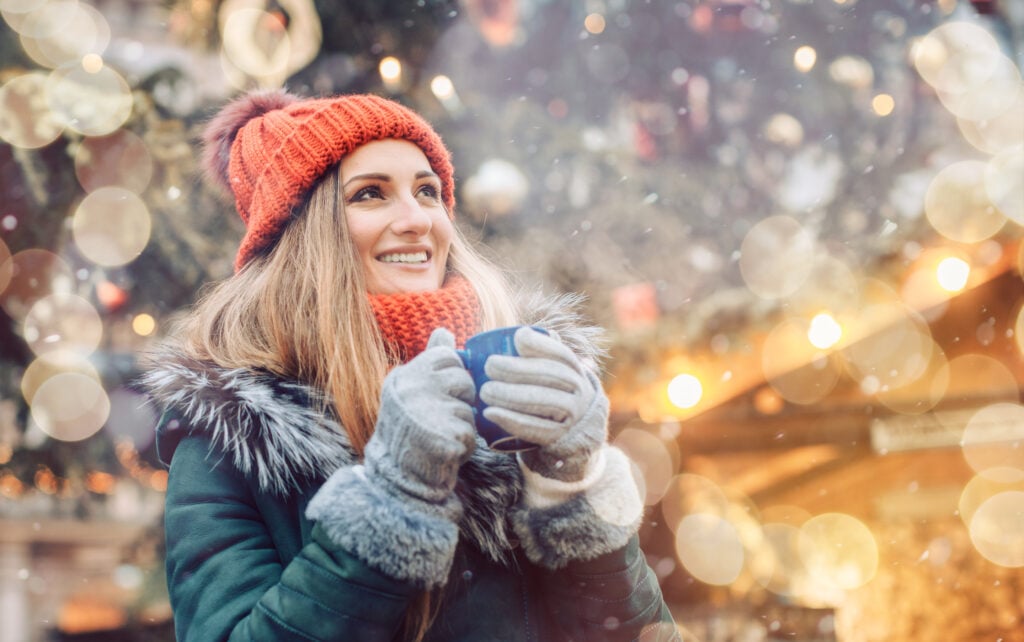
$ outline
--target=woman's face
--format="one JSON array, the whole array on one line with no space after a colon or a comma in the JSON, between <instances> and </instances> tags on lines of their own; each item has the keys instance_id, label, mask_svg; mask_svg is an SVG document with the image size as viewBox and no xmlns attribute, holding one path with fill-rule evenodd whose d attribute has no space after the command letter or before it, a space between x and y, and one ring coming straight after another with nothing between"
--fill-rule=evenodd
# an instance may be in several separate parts
<instances>
[{"instance_id":1,"label":"woman's face","mask_svg":"<svg viewBox=\"0 0 1024 642\"><path fill-rule=\"evenodd\" d=\"M405 140L385 139L365 144L343 158L340 165L342 188L348 228L362 264L369 293L385 294L438 289L443 283L453 231L453 225L441 199L441 183L418 146Z\"/></svg>"}]
</instances>

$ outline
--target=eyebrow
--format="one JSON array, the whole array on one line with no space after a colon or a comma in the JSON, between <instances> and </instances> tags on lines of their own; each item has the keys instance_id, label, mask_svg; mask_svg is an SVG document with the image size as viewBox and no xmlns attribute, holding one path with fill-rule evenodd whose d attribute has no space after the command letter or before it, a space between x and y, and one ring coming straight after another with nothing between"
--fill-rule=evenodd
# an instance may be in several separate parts
<instances>
[{"instance_id":1,"label":"eyebrow","mask_svg":"<svg viewBox=\"0 0 1024 642\"><path fill-rule=\"evenodd\" d=\"M392 179L390 175L379 173L368 173L354 176L344 183L343 188L347 188L351 183L359 181L372 180L384 182L390 182ZM435 178L439 179L438 175L432 171L426 170L415 173L414 179L419 180L423 178Z\"/></svg>"}]
</instances>

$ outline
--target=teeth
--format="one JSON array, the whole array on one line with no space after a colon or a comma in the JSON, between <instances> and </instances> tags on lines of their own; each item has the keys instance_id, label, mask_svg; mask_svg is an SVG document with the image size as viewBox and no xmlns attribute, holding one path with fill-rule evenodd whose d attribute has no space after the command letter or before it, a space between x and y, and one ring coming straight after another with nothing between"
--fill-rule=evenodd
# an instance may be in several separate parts
<instances>
[{"instance_id":1,"label":"teeth","mask_svg":"<svg viewBox=\"0 0 1024 642\"><path fill-rule=\"evenodd\" d=\"M427 260L427 251L420 251L422 252L408 253L402 253L382 255L379 260L386 263L421 263Z\"/></svg>"}]
</instances>

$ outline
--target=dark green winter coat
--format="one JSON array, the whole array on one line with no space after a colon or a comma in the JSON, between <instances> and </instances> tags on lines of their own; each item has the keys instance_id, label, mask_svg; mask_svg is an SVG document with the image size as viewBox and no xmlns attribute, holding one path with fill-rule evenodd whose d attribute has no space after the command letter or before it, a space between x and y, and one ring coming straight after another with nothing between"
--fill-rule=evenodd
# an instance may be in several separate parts
<instances>
[{"instance_id":1,"label":"dark green winter coat","mask_svg":"<svg viewBox=\"0 0 1024 642\"><path fill-rule=\"evenodd\" d=\"M167 353L144 380L154 401L166 410L157 431L159 455L170 467L165 514L168 580L178 639L183 642L320 640L325 641L396 640L408 607L423 590L416 570L431 569L432 532L396 500L371 487L330 489L333 472L359 464L340 425L321 411L315 391L259 370L229 370ZM460 471L456 493L463 507L454 559L441 592L441 608L426 638L430 641L678 640L678 633L636 540L637 519L607 522L583 492L556 506L530 507L523 500L523 474L514 457L492 451L481 443ZM331 493L330 503L364 540L347 547L321 523L307 518L308 502L320 492ZM542 322L580 353L592 350L589 333L550 312ZM622 475L609 469L609 486L619 485Z\"/></svg>"}]
</instances>

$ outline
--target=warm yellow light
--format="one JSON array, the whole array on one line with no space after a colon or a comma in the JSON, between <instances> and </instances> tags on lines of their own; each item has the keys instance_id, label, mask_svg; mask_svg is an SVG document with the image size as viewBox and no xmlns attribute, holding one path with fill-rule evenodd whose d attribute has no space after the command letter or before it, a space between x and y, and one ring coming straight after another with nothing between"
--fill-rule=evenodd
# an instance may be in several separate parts
<instances>
[{"instance_id":1,"label":"warm yellow light","mask_svg":"<svg viewBox=\"0 0 1024 642\"><path fill-rule=\"evenodd\" d=\"M701 382L695 376L688 374L680 374L673 378L668 385L668 396L671 403L680 408L687 409L696 406L702 398L703 390Z\"/></svg>"},{"instance_id":2,"label":"warm yellow light","mask_svg":"<svg viewBox=\"0 0 1024 642\"><path fill-rule=\"evenodd\" d=\"M948 257L939 262L936 268L936 278L940 286L945 290L949 292L957 292L961 290L966 286L970 272L970 265L965 261L957 257Z\"/></svg>"},{"instance_id":3,"label":"warm yellow light","mask_svg":"<svg viewBox=\"0 0 1024 642\"><path fill-rule=\"evenodd\" d=\"M887 116L892 113L895 107L895 101L891 95L882 93L875 96L872 100L872 108L877 115L882 116Z\"/></svg>"},{"instance_id":4,"label":"warm yellow light","mask_svg":"<svg viewBox=\"0 0 1024 642\"><path fill-rule=\"evenodd\" d=\"M842 327L830 314L822 312L813 317L809 325L807 334L809 342L814 346L820 349L828 349L838 343L842 336Z\"/></svg>"},{"instance_id":5,"label":"warm yellow light","mask_svg":"<svg viewBox=\"0 0 1024 642\"><path fill-rule=\"evenodd\" d=\"M132 328L139 336L148 336L153 333L156 327L156 323L154 318L151 315L143 313L134 317L132 321Z\"/></svg>"},{"instance_id":6,"label":"warm yellow light","mask_svg":"<svg viewBox=\"0 0 1024 642\"><path fill-rule=\"evenodd\" d=\"M379 64L379 72L382 78L386 82L391 82L396 81L401 77L402 71L402 64L396 57L389 56L382 59Z\"/></svg>"},{"instance_id":7,"label":"warm yellow light","mask_svg":"<svg viewBox=\"0 0 1024 642\"><path fill-rule=\"evenodd\" d=\"M606 24L605 18L601 14L595 13L587 15L584 21L584 26L587 31L592 34L600 34L605 30Z\"/></svg>"},{"instance_id":8,"label":"warm yellow light","mask_svg":"<svg viewBox=\"0 0 1024 642\"><path fill-rule=\"evenodd\" d=\"M807 72L815 66L817 57L816 50L810 46L805 45L798 48L794 54L794 64L797 69L802 72Z\"/></svg>"},{"instance_id":9,"label":"warm yellow light","mask_svg":"<svg viewBox=\"0 0 1024 642\"><path fill-rule=\"evenodd\" d=\"M94 53L89 53L84 55L81 62L83 68L86 72L94 74L98 73L102 70L104 65L102 57Z\"/></svg>"},{"instance_id":10,"label":"warm yellow light","mask_svg":"<svg viewBox=\"0 0 1024 642\"><path fill-rule=\"evenodd\" d=\"M454 86L450 78L444 75L438 75L433 78L430 85L431 90L438 99L444 101L454 96L455 91Z\"/></svg>"}]
</instances>

